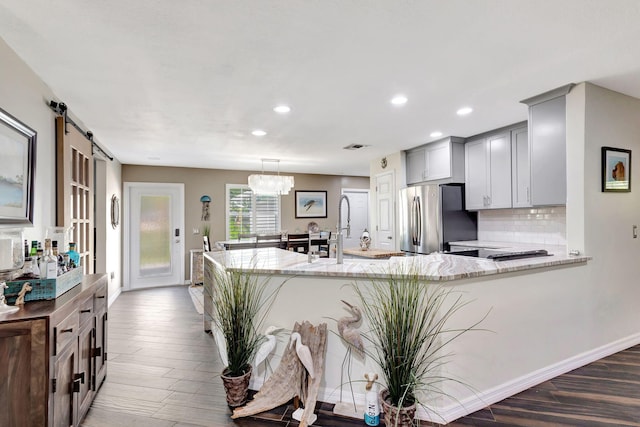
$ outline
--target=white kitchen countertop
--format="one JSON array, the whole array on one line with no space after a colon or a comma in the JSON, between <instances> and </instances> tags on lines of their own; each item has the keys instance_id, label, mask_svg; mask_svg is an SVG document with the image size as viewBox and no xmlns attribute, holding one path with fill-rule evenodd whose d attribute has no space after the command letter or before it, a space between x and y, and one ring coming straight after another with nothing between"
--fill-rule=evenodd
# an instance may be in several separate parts
<instances>
[{"instance_id":1,"label":"white kitchen countertop","mask_svg":"<svg viewBox=\"0 0 640 427\"><path fill-rule=\"evenodd\" d=\"M402 257L393 257L384 260L368 259L345 259L343 264L337 264L335 258L318 258L309 263L307 255L274 248L248 249L205 253L207 257L229 269L252 269L261 273L285 275L366 278L387 276L390 271L398 271L394 268L401 265L405 270L416 269L425 280L446 281L521 271L532 270L563 265L585 263L592 258L584 256L567 256L565 247L542 245L522 245L513 243L503 247L500 242L482 242L486 247L498 248L514 251L528 249L547 249L551 256L529 258L504 261L494 261L489 259L468 257L441 253ZM460 246L479 246L479 241L455 243ZM487 246L495 243L497 246Z\"/></svg>"}]
</instances>

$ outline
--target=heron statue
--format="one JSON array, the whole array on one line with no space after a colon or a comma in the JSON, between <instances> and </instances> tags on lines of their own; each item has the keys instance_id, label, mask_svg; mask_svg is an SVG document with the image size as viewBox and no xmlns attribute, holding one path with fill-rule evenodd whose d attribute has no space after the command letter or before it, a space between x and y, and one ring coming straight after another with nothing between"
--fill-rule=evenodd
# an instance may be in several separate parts
<instances>
[{"instance_id":1,"label":"heron statue","mask_svg":"<svg viewBox=\"0 0 640 427\"><path fill-rule=\"evenodd\" d=\"M265 361L274 350L276 346L276 338L273 333L279 331L283 328L274 326L269 326L265 331L264 335L266 340L258 349L256 353L254 364L257 368L263 361Z\"/></svg>"},{"instance_id":2,"label":"heron statue","mask_svg":"<svg viewBox=\"0 0 640 427\"><path fill-rule=\"evenodd\" d=\"M343 317L337 320L337 324L339 335L348 343L362 353L364 352L364 346L360 332L354 325L360 321L362 317L360 309L356 306L349 303L343 300L341 300L348 308L351 312L352 316Z\"/></svg>"},{"instance_id":3,"label":"heron statue","mask_svg":"<svg viewBox=\"0 0 640 427\"><path fill-rule=\"evenodd\" d=\"M303 344L301 340L301 335L297 332L293 332L291 335L289 349L295 341L295 348L298 358L308 373L310 378L314 378L315 376L313 363L313 359L309 347Z\"/></svg>"},{"instance_id":4,"label":"heron statue","mask_svg":"<svg viewBox=\"0 0 640 427\"><path fill-rule=\"evenodd\" d=\"M301 335L297 332L293 332L291 335L289 349L295 341L296 348L295 349L299 360L307 371L310 378L313 379L315 376L312 356L309 347L303 344L301 340ZM292 418L298 421L302 420L304 409L301 407L295 410L292 414ZM311 414L308 420L308 425L312 425L316 421L317 417L315 414Z\"/></svg>"},{"instance_id":5,"label":"heron statue","mask_svg":"<svg viewBox=\"0 0 640 427\"><path fill-rule=\"evenodd\" d=\"M352 349L355 349L359 355L364 355L364 346L360 331L354 326L360 321L362 317L360 309L356 306L349 303L341 299L341 303L345 304L352 315L350 316L342 317L337 320L337 326L339 335L348 345L347 351L343 360L341 372L341 384L343 384L343 377L345 368L345 364L349 361L347 368L348 381L352 396L354 412L357 411L351 378L351 359ZM342 386L340 389L340 402L342 402Z\"/></svg>"}]
</instances>

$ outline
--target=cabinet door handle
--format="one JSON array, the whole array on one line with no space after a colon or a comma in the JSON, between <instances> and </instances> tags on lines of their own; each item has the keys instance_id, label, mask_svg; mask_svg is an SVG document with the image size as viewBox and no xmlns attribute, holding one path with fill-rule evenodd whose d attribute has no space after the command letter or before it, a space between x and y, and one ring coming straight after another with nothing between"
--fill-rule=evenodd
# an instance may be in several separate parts
<instances>
[{"instance_id":1,"label":"cabinet door handle","mask_svg":"<svg viewBox=\"0 0 640 427\"><path fill-rule=\"evenodd\" d=\"M102 355L102 349L101 347L97 347L92 350L92 356L95 357L101 357Z\"/></svg>"},{"instance_id":2,"label":"cabinet door handle","mask_svg":"<svg viewBox=\"0 0 640 427\"><path fill-rule=\"evenodd\" d=\"M82 373L78 373L74 374L72 386L72 390L75 394L76 393L80 392L80 384L84 384L85 382L85 374L83 371Z\"/></svg>"},{"instance_id":3,"label":"cabinet door handle","mask_svg":"<svg viewBox=\"0 0 640 427\"><path fill-rule=\"evenodd\" d=\"M97 299L103 299L106 297L103 295L101 296L96 296Z\"/></svg>"},{"instance_id":4,"label":"cabinet door handle","mask_svg":"<svg viewBox=\"0 0 640 427\"><path fill-rule=\"evenodd\" d=\"M73 328L67 328L69 329L64 329L60 330L60 333L69 333L73 332Z\"/></svg>"},{"instance_id":5,"label":"cabinet door handle","mask_svg":"<svg viewBox=\"0 0 640 427\"><path fill-rule=\"evenodd\" d=\"M80 313L89 313L93 310L89 309L83 309L85 310L81 310Z\"/></svg>"}]
</instances>

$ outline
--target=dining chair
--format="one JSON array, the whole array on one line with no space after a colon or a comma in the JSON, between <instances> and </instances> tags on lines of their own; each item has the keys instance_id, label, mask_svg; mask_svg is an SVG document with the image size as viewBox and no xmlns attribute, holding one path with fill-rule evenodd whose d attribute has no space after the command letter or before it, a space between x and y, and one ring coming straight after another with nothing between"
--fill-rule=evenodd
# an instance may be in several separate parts
<instances>
[{"instance_id":1,"label":"dining chair","mask_svg":"<svg viewBox=\"0 0 640 427\"><path fill-rule=\"evenodd\" d=\"M302 233L300 234L289 234L286 245L286 249L291 251L303 253L308 253L309 247L309 233Z\"/></svg>"}]
</instances>

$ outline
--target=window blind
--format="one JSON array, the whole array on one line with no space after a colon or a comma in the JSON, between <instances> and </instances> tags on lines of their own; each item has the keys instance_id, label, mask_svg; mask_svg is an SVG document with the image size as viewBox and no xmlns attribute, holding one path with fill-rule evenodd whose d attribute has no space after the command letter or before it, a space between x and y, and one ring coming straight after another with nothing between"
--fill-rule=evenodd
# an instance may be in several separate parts
<instances>
[{"instance_id":1,"label":"window blind","mask_svg":"<svg viewBox=\"0 0 640 427\"><path fill-rule=\"evenodd\" d=\"M255 195L247 185L241 185L227 184L227 239L231 240L238 239L241 235L254 234L270 234L280 232L280 198L276 195Z\"/></svg>"}]
</instances>

